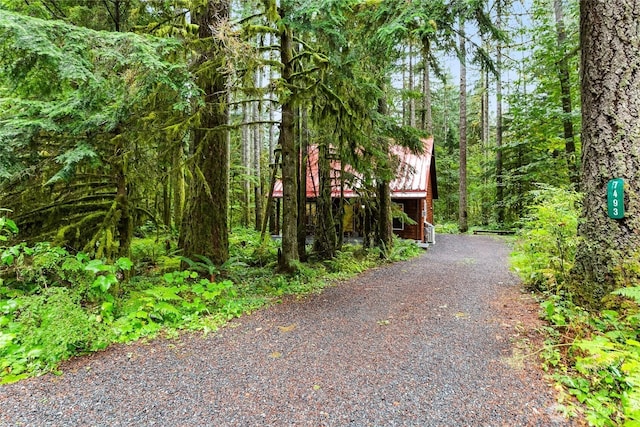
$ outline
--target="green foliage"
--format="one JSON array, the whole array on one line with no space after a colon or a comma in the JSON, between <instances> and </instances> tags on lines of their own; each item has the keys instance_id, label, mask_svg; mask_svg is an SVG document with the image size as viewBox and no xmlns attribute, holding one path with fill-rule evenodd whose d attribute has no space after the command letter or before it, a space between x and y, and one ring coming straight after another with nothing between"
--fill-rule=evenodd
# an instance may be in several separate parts
<instances>
[{"instance_id":1,"label":"green foliage","mask_svg":"<svg viewBox=\"0 0 640 427\"><path fill-rule=\"evenodd\" d=\"M551 325L545 328L547 338L540 354L546 368L552 371L553 377L567 390L560 396L566 413L573 414L584 411L590 424L596 426L640 426L640 287L629 287L617 290L614 294L632 299L617 305L620 310L604 310L598 313L588 312L572 303L564 285L575 254L577 226L577 212L580 196L574 192L551 187L542 187L531 196L535 202L522 224L522 230L512 258L514 267L530 287L545 291L547 299L541 303L541 315Z\"/></svg>"},{"instance_id":2,"label":"green foliage","mask_svg":"<svg viewBox=\"0 0 640 427\"><path fill-rule=\"evenodd\" d=\"M586 417L590 424L596 426L634 426L640 423L640 312L640 292L637 287L623 289L613 292L618 295L629 295L633 299L623 311L605 310L599 313L589 313L560 296L554 296L542 303L543 317L553 325L543 356L547 365L555 367L554 378L566 388L568 395L564 396L569 412L580 410L571 403L570 396L585 406Z\"/></svg>"},{"instance_id":3,"label":"green foliage","mask_svg":"<svg viewBox=\"0 0 640 427\"><path fill-rule=\"evenodd\" d=\"M226 261L220 265L216 265L211 259L202 255L193 255L198 260L196 261L186 257L179 257L181 261L187 264L191 270L206 274L213 283L218 275L229 275L234 268L248 266L244 262L240 261L235 258L231 257Z\"/></svg>"},{"instance_id":4,"label":"green foliage","mask_svg":"<svg viewBox=\"0 0 640 427\"><path fill-rule=\"evenodd\" d=\"M504 122L505 135L503 149L505 206L510 217L517 219L523 212L524 208L532 203L530 191L534 189L537 182L556 187L562 187L570 184L571 168L577 168L580 149L580 128L579 49L579 2L574 0L560 2L564 11L564 23L567 39L560 45L552 1L546 0L533 0L531 6L532 20L522 31L521 38L535 41L531 44L523 43L520 49L524 52L517 52L517 57L522 59L512 63L512 69L518 76L509 89L505 99L509 106ZM566 63L569 76L565 89L570 92L572 111L568 113L563 112L562 91L559 66ZM565 119L572 124L576 151L572 159L566 150Z\"/></svg>"},{"instance_id":5,"label":"green foliage","mask_svg":"<svg viewBox=\"0 0 640 427\"><path fill-rule=\"evenodd\" d=\"M98 131L112 131L133 108L139 108L159 84L181 93L181 100L185 101L189 93L185 86L186 76L184 65L176 65L163 61L162 55L168 56L180 46L177 42L166 39L145 38L129 33L105 33L72 26L56 21L46 21L4 11L0 18L0 33L2 37L3 66L0 73L0 80L13 96L1 99L0 110L5 125L1 135L3 141L13 141L20 137L26 142L40 132L67 132L77 135ZM68 168L86 158L96 156L86 142L71 147L57 160Z\"/></svg>"},{"instance_id":6,"label":"green foliage","mask_svg":"<svg viewBox=\"0 0 640 427\"><path fill-rule=\"evenodd\" d=\"M185 327L198 328L201 324L201 316L213 316L220 322L226 321L241 314L249 309L250 305L237 301L238 293L234 284L230 281L212 282L207 279L199 279L198 272L188 271L176 271L171 273L165 273L160 284L143 290L130 293L118 313L108 312L109 320L112 324L119 341L126 341L157 332L163 327L181 328ZM106 306L106 310L113 310L112 306Z\"/></svg>"},{"instance_id":7,"label":"green foliage","mask_svg":"<svg viewBox=\"0 0 640 427\"><path fill-rule=\"evenodd\" d=\"M72 288L79 292L83 299L94 301L106 298L111 298L119 292L117 275L121 276L132 268L133 264L128 258L119 258L112 264L99 259L90 259L85 253L70 254L66 249L45 243L40 243L32 247L22 244L6 248L0 252L0 276L9 290L21 291L31 294L36 294L51 286L62 286Z\"/></svg>"},{"instance_id":8,"label":"green foliage","mask_svg":"<svg viewBox=\"0 0 640 427\"><path fill-rule=\"evenodd\" d=\"M156 147L167 135L166 126L183 119L186 109L195 105L191 100L196 94L183 56L178 54L184 47L176 40L144 37L130 33L100 32L58 21L42 20L11 12L3 12L0 16L0 171L3 204L13 209L23 231L22 238L32 243L53 240L79 250L111 258L128 254L127 222L137 216L136 205L129 205L121 190L137 177L137 168L152 163L136 186L136 192L143 190L159 162Z\"/></svg>"},{"instance_id":9,"label":"green foliage","mask_svg":"<svg viewBox=\"0 0 640 427\"><path fill-rule=\"evenodd\" d=\"M577 232L578 212L580 197L578 193L560 188L541 186L539 190L534 191L532 195L534 203L529 209L525 218L521 221L522 227L516 247L512 257L512 266L531 289L556 291L563 287L570 269L574 261L577 242Z\"/></svg>"},{"instance_id":10,"label":"green foliage","mask_svg":"<svg viewBox=\"0 0 640 427\"><path fill-rule=\"evenodd\" d=\"M393 240L394 242L389 259L393 262L407 260L415 257L420 255L424 253L424 249L420 248L413 240L402 239L398 238Z\"/></svg>"},{"instance_id":11,"label":"green foliage","mask_svg":"<svg viewBox=\"0 0 640 427\"><path fill-rule=\"evenodd\" d=\"M445 234L458 234L459 232L458 224L454 222L443 222L445 223L440 223L435 225L435 227L436 233Z\"/></svg>"},{"instance_id":12,"label":"green foliage","mask_svg":"<svg viewBox=\"0 0 640 427\"><path fill-rule=\"evenodd\" d=\"M97 321L97 317L82 308L80 292L62 287L49 287L34 295L25 295L6 300L0 298L0 361L0 382L12 382L33 374L47 371L55 368L59 362L74 355L105 348L112 340L111 332Z\"/></svg>"},{"instance_id":13,"label":"green foliage","mask_svg":"<svg viewBox=\"0 0 640 427\"><path fill-rule=\"evenodd\" d=\"M375 259L380 257L376 254L369 254L363 251L359 251L350 246L345 246L342 250L337 252L335 257L332 259L324 262L330 272L334 273L338 277L348 277L362 272L369 268L373 267L376 263Z\"/></svg>"},{"instance_id":14,"label":"green foliage","mask_svg":"<svg viewBox=\"0 0 640 427\"><path fill-rule=\"evenodd\" d=\"M640 286L634 286L632 287L622 288L614 291L612 294L622 296L630 299L634 301L635 301L635 303L640 305Z\"/></svg>"},{"instance_id":15,"label":"green foliage","mask_svg":"<svg viewBox=\"0 0 640 427\"><path fill-rule=\"evenodd\" d=\"M0 216L0 242L5 242L13 235L18 233L18 228L14 221L4 216ZM8 210L5 209L0 209L0 212Z\"/></svg>"},{"instance_id":16,"label":"green foliage","mask_svg":"<svg viewBox=\"0 0 640 427\"><path fill-rule=\"evenodd\" d=\"M254 247L259 240L259 232L237 228L232 235L232 252L234 260L223 266L216 266L203 257L191 263L201 271L190 270L162 272L156 277L157 270L145 270L146 275L127 278L134 264L129 258L120 258L113 263L91 258L83 253L71 254L68 250L45 243L30 246L23 244L3 248L0 252L0 340L0 382L8 382L54 370L60 362L72 356L101 349L114 342L124 342L168 331L187 328L207 331L219 327L232 318L240 316L284 295L303 295L320 291L334 281L350 277L376 265L381 261L377 250L367 252L354 246L346 245L334 260L320 263L298 263L292 275L273 274L276 267L275 242L264 242L263 259L253 258ZM421 252L413 242L398 241L394 246L390 259L404 259ZM200 275L218 271L236 279L235 283L230 280L213 281ZM150 259L150 264L159 263L157 259ZM267 266L262 266L268 257Z\"/></svg>"}]
</instances>

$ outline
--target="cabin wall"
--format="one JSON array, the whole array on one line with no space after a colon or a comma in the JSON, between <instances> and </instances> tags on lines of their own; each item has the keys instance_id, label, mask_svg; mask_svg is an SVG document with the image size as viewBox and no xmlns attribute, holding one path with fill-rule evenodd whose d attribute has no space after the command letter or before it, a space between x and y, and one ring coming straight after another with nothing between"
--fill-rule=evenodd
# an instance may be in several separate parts
<instances>
[{"instance_id":1,"label":"cabin wall","mask_svg":"<svg viewBox=\"0 0 640 427\"><path fill-rule=\"evenodd\" d=\"M418 224L412 225L406 223L402 224L403 229L398 229L398 221L394 221L394 233L402 238L407 239L422 241L424 240L424 229L423 225L424 221L423 213L425 208L424 199L392 199L392 202L402 205L404 211L411 219Z\"/></svg>"},{"instance_id":2,"label":"cabin wall","mask_svg":"<svg viewBox=\"0 0 640 427\"><path fill-rule=\"evenodd\" d=\"M426 221L430 223L430 224L434 224L434 214L433 191L433 185L428 185L427 188L427 197L425 202L426 204Z\"/></svg>"}]
</instances>

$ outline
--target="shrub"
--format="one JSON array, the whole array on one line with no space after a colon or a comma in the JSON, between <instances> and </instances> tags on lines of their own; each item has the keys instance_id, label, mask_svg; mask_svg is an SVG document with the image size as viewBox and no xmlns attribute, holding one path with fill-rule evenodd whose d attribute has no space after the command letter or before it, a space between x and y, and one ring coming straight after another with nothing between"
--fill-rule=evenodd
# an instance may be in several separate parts
<instances>
[{"instance_id":1,"label":"shrub","mask_svg":"<svg viewBox=\"0 0 640 427\"><path fill-rule=\"evenodd\" d=\"M0 300L0 324L2 328L0 335L0 382L12 382L33 373L42 372L52 369L61 361L73 355L105 348L113 338L109 330L98 321L97 317L82 309L80 293L64 287L50 287L35 295L27 295L8 300Z\"/></svg>"},{"instance_id":2,"label":"shrub","mask_svg":"<svg viewBox=\"0 0 640 427\"><path fill-rule=\"evenodd\" d=\"M521 221L521 228L515 250L512 256L512 265L531 290L543 291L550 290L556 292L562 287L573 264L578 239L577 234L578 213L579 203L581 198L580 194L570 190L545 186L533 192L534 205L529 208L527 216Z\"/></svg>"},{"instance_id":3,"label":"shrub","mask_svg":"<svg viewBox=\"0 0 640 427\"><path fill-rule=\"evenodd\" d=\"M554 378L566 388L567 394L585 406L584 412L590 425L599 426L635 426L640 424L640 311L638 307L640 303L640 287L619 289L613 293L631 298L627 303L623 311L605 310L598 313L589 313L571 303L568 299L555 295L543 303L543 317L555 328L550 331L548 340L542 354L546 364L551 367L555 367ZM570 399L564 396L567 411L571 413L577 412Z\"/></svg>"}]
</instances>

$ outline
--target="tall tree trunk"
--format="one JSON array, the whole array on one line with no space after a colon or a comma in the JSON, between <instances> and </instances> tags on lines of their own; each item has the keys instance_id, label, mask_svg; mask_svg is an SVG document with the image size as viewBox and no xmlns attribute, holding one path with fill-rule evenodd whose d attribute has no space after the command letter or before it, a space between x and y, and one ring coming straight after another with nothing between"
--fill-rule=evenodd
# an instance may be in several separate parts
<instances>
[{"instance_id":1,"label":"tall tree trunk","mask_svg":"<svg viewBox=\"0 0 640 427\"><path fill-rule=\"evenodd\" d=\"M172 173L171 171L173 194L173 223L176 228L179 229L182 219L183 212L185 204L185 194L186 190L185 171L184 156L185 158L185 144L183 140L180 140L173 149L172 164Z\"/></svg>"},{"instance_id":2,"label":"tall tree trunk","mask_svg":"<svg viewBox=\"0 0 640 427\"><path fill-rule=\"evenodd\" d=\"M242 212L241 223L243 227L248 227L250 222L250 199L251 183L249 178L251 171L251 137L249 123L249 115L247 102L242 102L242 127L241 132L242 142L242 182Z\"/></svg>"},{"instance_id":3,"label":"tall tree trunk","mask_svg":"<svg viewBox=\"0 0 640 427\"><path fill-rule=\"evenodd\" d=\"M409 101L409 126L416 128L416 104L414 94L415 79L414 72L414 59L413 44L410 40L409 45L409 60L408 83L408 88L410 96Z\"/></svg>"},{"instance_id":4,"label":"tall tree trunk","mask_svg":"<svg viewBox=\"0 0 640 427\"><path fill-rule=\"evenodd\" d=\"M129 257L133 235L133 218L131 212L129 196L131 189L131 184L127 178L127 161L124 152L124 146L119 137L116 147L116 163L115 167L116 187L116 209L119 214L115 216L118 218L116 227L118 233L119 243L118 256L123 257ZM106 246L105 250L110 253L111 249Z\"/></svg>"},{"instance_id":5,"label":"tall tree trunk","mask_svg":"<svg viewBox=\"0 0 640 427\"><path fill-rule=\"evenodd\" d=\"M269 148L269 164L276 170L278 166L277 164L275 152L276 145L275 132L275 95L272 89L273 85L271 83L273 80L273 66L268 66L268 85L270 89L268 96L269 96L269 126L268 130ZM266 213L269 217L270 231L273 233L276 229L276 221L277 223L276 212L272 202L266 210ZM269 51L269 60L275 61L275 54L271 48ZM273 35L269 33L269 46L273 45Z\"/></svg>"},{"instance_id":6,"label":"tall tree trunk","mask_svg":"<svg viewBox=\"0 0 640 427\"><path fill-rule=\"evenodd\" d=\"M408 105L409 103L407 99L406 92L408 89L408 85L407 72L408 66L407 64L408 54L406 53L407 47L403 45L402 50L402 88L405 93L402 97L402 123L404 126L409 125L409 110Z\"/></svg>"},{"instance_id":7,"label":"tall tree trunk","mask_svg":"<svg viewBox=\"0 0 640 427\"><path fill-rule=\"evenodd\" d=\"M576 160L576 149L575 145L572 115L572 107L570 77L568 60L566 50L567 36L564 21L564 16L562 4L562 0L554 0L554 11L556 26L558 47L560 52L561 58L557 65L559 78L561 89L561 100L563 113L562 119L565 143L565 154L571 182L577 184L579 180L578 166Z\"/></svg>"},{"instance_id":8,"label":"tall tree trunk","mask_svg":"<svg viewBox=\"0 0 640 427\"><path fill-rule=\"evenodd\" d=\"M171 228L171 215L172 211L171 206L171 192L170 181L169 176L166 175L166 169L163 170L165 177L162 184L162 210L163 226L167 228Z\"/></svg>"},{"instance_id":9,"label":"tall tree trunk","mask_svg":"<svg viewBox=\"0 0 640 427\"><path fill-rule=\"evenodd\" d=\"M498 224L503 224L505 219L504 198L503 161L503 125L502 102L502 44L499 40L497 44L496 61L496 67L497 71L496 82L496 167L495 171L496 175L496 214ZM497 0L497 26L501 29L502 21L502 0Z\"/></svg>"},{"instance_id":10,"label":"tall tree trunk","mask_svg":"<svg viewBox=\"0 0 640 427\"><path fill-rule=\"evenodd\" d=\"M213 34L214 41L208 44L209 50L201 53L197 66L200 67L206 64L207 72L200 74L197 83L203 92L205 104L200 113L199 127L193 131L195 155L193 179L190 186L189 201L182 223L180 243L184 256L204 255L217 264L223 264L229 257L227 220L228 162L228 149L225 126L227 122L228 112L226 78L220 71L220 64L224 55L221 51L221 43L211 31L229 19L229 0L209 0L203 11L194 15L194 20L199 26L198 34L200 39L211 39Z\"/></svg>"},{"instance_id":11,"label":"tall tree trunk","mask_svg":"<svg viewBox=\"0 0 640 427\"><path fill-rule=\"evenodd\" d=\"M306 183L308 154L308 145L306 137L306 106L296 107L297 126L295 126L297 131L295 136L299 154L297 156L298 162L297 166L298 174L298 227L297 231L298 251L299 258L305 262L307 257L306 250L307 226L308 221L306 192L307 193Z\"/></svg>"},{"instance_id":12,"label":"tall tree trunk","mask_svg":"<svg viewBox=\"0 0 640 427\"><path fill-rule=\"evenodd\" d=\"M261 228L262 222L262 188L261 163L263 139L262 124L259 123L262 117L262 102L259 100L253 104L253 119L254 123L253 132L253 163L254 185L255 215L255 228L258 232ZM256 85L258 89L261 89L262 83L262 70L258 69L256 73Z\"/></svg>"},{"instance_id":13,"label":"tall tree trunk","mask_svg":"<svg viewBox=\"0 0 640 427\"><path fill-rule=\"evenodd\" d=\"M381 256L388 256L392 247L393 241L391 200L390 181L390 165L389 152L390 150L388 138L383 136L379 138L381 149L387 156L379 167L379 171L377 175L378 182L377 187L378 214L376 232L376 243L381 251ZM387 115L388 111L386 98L384 97L378 101L378 112L382 115Z\"/></svg>"},{"instance_id":14,"label":"tall tree trunk","mask_svg":"<svg viewBox=\"0 0 640 427\"><path fill-rule=\"evenodd\" d=\"M482 176L483 181L482 196L482 221L483 225L488 225L491 214L491 205L489 193L489 185L490 174L488 170L489 160L490 129L489 118L489 72L487 67L482 67L481 74L482 93L481 94L481 140L483 160L482 169L483 167Z\"/></svg>"},{"instance_id":15,"label":"tall tree trunk","mask_svg":"<svg viewBox=\"0 0 640 427\"><path fill-rule=\"evenodd\" d=\"M459 171L459 203L458 222L459 232L464 233L468 231L467 192L467 105L466 82L466 51L464 25L464 20L461 18L459 31L460 67L460 82L459 97L460 101L459 114L459 162L460 166Z\"/></svg>"},{"instance_id":16,"label":"tall tree trunk","mask_svg":"<svg viewBox=\"0 0 640 427\"><path fill-rule=\"evenodd\" d=\"M281 103L282 107L282 112L280 136L280 144L282 151L283 216L282 237L282 249L279 263L281 271L294 271L294 262L299 260L297 236L298 214L297 164L299 158L294 135L294 102L291 96L285 96ZM293 52L292 48L293 34L290 28L285 27L281 32L280 37L281 41L280 50L282 67L282 77L285 83L292 86L293 66ZM280 14L284 19L284 13Z\"/></svg>"},{"instance_id":17,"label":"tall tree trunk","mask_svg":"<svg viewBox=\"0 0 640 427\"><path fill-rule=\"evenodd\" d=\"M454 153L454 147L453 138L450 137L450 131L449 114L450 114L448 77L447 79L446 77L443 86L443 126L444 144L446 144L447 154L451 157ZM450 112L453 113L453 111Z\"/></svg>"},{"instance_id":18,"label":"tall tree trunk","mask_svg":"<svg viewBox=\"0 0 640 427\"><path fill-rule=\"evenodd\" d=\"M314 252L322 259L330 259L335 256L337 247L336 230L333 214L333 210L331 194L331 165L329 148L325 139L318 146L318 174L319 188L317 202L317 226L315 231L314 246Z\"/></svg>"},{"instance_id":19,"label":"tall tree trunk","mask_svg":"<svg viewBox=\"0 0 640 427\"><path fill-rule=\"evenodd\" d=\"M423 70L423 98L422 119L421 128L426 131L428 135L433 135L433 120L432 116L430 76L430 64L429 64L431 52L430 41L427 37L424 37L422 41L423 42L422 51L424 69Z\"/></svg>"},{"instance_id":20,"label":"tall tree trunk","mask_svg":"<svg viewBox=\"0 0 640 427\"><path fill-rule=\"evenodd\" d=\"M582 0L581 4L582 92L582 190L585 194L583 205L583 219L579 227L580 240L571 279L571 286L577 302L591 308L600 308L603 298L616 288L640 283L638 264L640 257L640 181L637 174L640 169L640 119L640 62L638 58L638 24L640 20L640 8L637 1L625 0L610 2L599 0ZM621 219L612 219L607 214L607 183L612 178L624 178L624 185L626 216Z\"/></svg>"},{"instance_id":21,"label":"tall tree trunk","mask_svg":"<svg viewBox=\"0 0 640 427\"><path fill-rule=\"evenodd\" d=\"M280 159L280 151L276 151L275 154L273 165L270 172L269 189L266 208L267 212L273 211L275 214L273 193L276 182L277 169L279 165ZM266 235L266 233L268 222L275 227L274 222L269 218L265 216L263 219L263 222L261 230L261 242L264 242Z\"/></svg>"}]
</instances>

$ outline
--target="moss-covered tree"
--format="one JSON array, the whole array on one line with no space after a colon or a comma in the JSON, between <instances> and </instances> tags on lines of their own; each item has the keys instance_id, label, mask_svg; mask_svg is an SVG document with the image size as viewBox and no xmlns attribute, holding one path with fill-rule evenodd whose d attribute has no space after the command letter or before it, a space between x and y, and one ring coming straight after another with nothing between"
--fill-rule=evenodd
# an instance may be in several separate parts
<instances>
[{"instance_id":1,"label":"moss-covered tree","mask_svg":"<svg viewBox=\"0 0 640 427\"><path fill-rule=\"evenodd\" d=\"M228 117L227 76L223 67L225 59L223 48L225 33L228 23L230 8L228 0L208 0L204 5L194 11L193 19L198 25L198 42L199 56L196 67L197 83L203 94L203 104L198 113L198 123L193 132L194 151L189 199L182 222L179 245L186 257L197 255L208 257L215 264L223 264L229 257L227 216L228 166L228 147L226 133Z\"/></svg>"},{"instance_id":2,"label":"moss-covered tree","mask_svg":"<svg viewBox=\"0 0 640 427\"><path fill-rule=\"evenodd\" d=\"M128 34L99 32L57 21L46 21L5 11L0 16L2 63L0 70L0 120L2 124L0 151L4 206L13 207L15 218L23 224L21 237L34 240L55 240L72 248L108 257L128 254L134 215L140 214L140 207L130 204L130 197L134 191L130 161L144 157L151 151L140 148L140 130L145 122L160 109L173 110L178 116L189 95L186 67L171 62L180 46L177 42ZM146 132L151 139L160 132Z\"/></svg>"}]
</instances>

